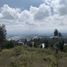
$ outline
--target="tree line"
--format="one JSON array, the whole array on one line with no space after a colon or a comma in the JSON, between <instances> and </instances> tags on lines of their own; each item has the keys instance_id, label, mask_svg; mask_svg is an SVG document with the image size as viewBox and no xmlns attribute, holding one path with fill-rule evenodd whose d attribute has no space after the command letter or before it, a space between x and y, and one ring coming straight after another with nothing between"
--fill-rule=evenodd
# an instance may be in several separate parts
<instances>
[{"instance_id":1,"label":"tree line","mask_svg":"<svg viewBox=\"0 0 67 67\"><path fill-rule=\"evenodd\" d=\"M54 31L54 38L50 39L52 40L43 39L45 40L41 39L42 40L38 39L35 39L33 40L35 43L34 47L38 47L38 43L39 44L43 42L45 43L45 47L48 48L49 46L52 47L56 48L57 50L57 48L63 50L64 44L63 37L62 39L62 35L56 28ZM19 44L15 41L13 40L8 41L6 38L7 33L6 28L4 24L0 25L0 48L11 48L17 45ZM27 43L29 46L33 45L31 44L32 40L29 40L31 41ZM27 42L27 41L26 40L26 42ZM50 41L50 42L49 43L49 41ZM26 44L26 43L25 43L25 44Z\"/></svg>"}]
</instances>

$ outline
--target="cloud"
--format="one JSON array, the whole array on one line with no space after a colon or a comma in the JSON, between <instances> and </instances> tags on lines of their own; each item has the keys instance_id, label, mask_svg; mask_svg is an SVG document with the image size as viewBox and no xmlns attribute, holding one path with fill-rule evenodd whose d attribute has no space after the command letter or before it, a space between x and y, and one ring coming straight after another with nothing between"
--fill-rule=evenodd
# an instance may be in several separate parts
<instances>
[{"instance_id":1,"label":"cloud","mask_svg":"<svg viewBox=\"0 0 67 67\"><path fill-rule=\"evenodd\" d=\"M49 16L49 7L44 4L40 5L40 6L37 11L34 15L34 19L36 20L40 20L44 19L44 18Z\"/></svg>"},{"instance_id":2,"label":"cloud","mask_svg":"<svg viewBox=\"0 0 67 67\"><path fill-rule=\"evenodd\" d=\"M20 9L16 8L12 8L10 7L6 4L2 7L1 8L1 12L2 14L4 19L17 19L19 16Z\"/></svg>"},{"instance_id":3,"label":"cloud","mask_svg":"<svg viewBox=\"0 0 67 67\"><path fill-rule=\"evenodd\" d=\"M4 17L3 16L0 12L0 18Z\"/></svg>"},{"instance_id":4,"label":"cloud","mask_svg":"<svg viewBox=\"0 0 67 67\"><path fill-rule=\"evenodd\" d=\"M67 0L61 0L60 4L64 5L62 6L64 7L59 8L59 11L60 15L67 15Z\"/></svg>"},{"instance_id":5,"label":"cloud","mask_svg":"<svg viewBox=\"0 0 67 67\"><path fill-rule=\"evenodd\" d=\"M21 9L17 8L13 8L8 5L7 4L3 5L4 6L0 8L1 9L0 12L0 24L5 24L8 32L18 32L27 31L31 31L29 32L34 31L39 32L47 30L55 30L53 29L57 28L61 30L66 29L67 27L66 28L67 24L66 22L67 20L67 13L63 11L63 8L66 12L67 9L65 9L67 6L65 5L63 5L65 4L57 0L56 1L54 0L53 1L51 6L53 6L54 11L53 15L49 14L52 13L50 11L50 7L44 3L42 3L39 7L35 7L31 6L29 10L24 10L22 11Z\"/></svg>"}]
</instances>

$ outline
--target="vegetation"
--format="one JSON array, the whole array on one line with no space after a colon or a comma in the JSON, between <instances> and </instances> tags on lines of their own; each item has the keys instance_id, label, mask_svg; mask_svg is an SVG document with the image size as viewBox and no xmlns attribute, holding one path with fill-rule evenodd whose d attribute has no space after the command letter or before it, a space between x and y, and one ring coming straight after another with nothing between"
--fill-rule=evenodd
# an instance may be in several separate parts
<instances>
[{"instance_id":1,"label":"vegetation","mask_svg":"<svg viewBox=\"0 0 67 67\"><path fill-rule=\"evenodd\" d=\"M67 52L60 52L60 50L58 54L55 54L55 50L49 48L47 49L37 48L33 48L25 46L17 46L17 47L9 49L3 49L0 53L0 67L67 67Z\"/></svg>"},{"instance_id":2,"label":"vegetation","mask_svg":"<svg viewBox=\"0 0 67 67\"><path fill-rule=\"evenodd\" d=\"M1 25L3 26L0 26L0 50L1 48L0 53L0 67L67 67L67 63L66 65L67 59L66 60L67 56L67 49L66 51L67 47L66 45L64 48L64 42L62 38L62 34L56 29L54 32L54 37L48 40L49 39L42 39L38 38L36 39L32 39L29 41L28 41L25 39L24 43L20 45L21 41L20 43L14 40L12 40L8 41L6 38L6 32L5 25ZM42 43L44 47L45 45L45 48L40 48L43 46L41 45Z\"/></svg>"},{"instance_id":3,"label":"vegetation","mask_svg":"<svg viewBox=\"0 0 67 67\"><path fill-rule=\"evenodd\" d=\"M55 29L54 34L54 36L58 36L59 33L57 29Z\"/></svg>"},{"instance_id":4,"label":"vegetation","mask_svg":"<svg viewBox=\"0 0 67 67\"><path fill-rule=\"evenodd\" d=\"M4 44L6 40L6 32L5 25L1 25L0 28L0 48L3 48L4 46Z\"/></svg>"}]
</instances>

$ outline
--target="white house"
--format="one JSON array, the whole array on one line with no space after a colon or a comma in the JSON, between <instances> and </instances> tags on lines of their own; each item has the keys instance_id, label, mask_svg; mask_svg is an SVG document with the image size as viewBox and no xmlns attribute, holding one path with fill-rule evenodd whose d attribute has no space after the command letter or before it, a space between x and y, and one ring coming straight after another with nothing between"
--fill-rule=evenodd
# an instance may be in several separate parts
<instances>
[{"instance_id":1,"label":"white house","mask_svg":"<svg viewBox=\"0 0 67 67\"><path fill-rule=\"evenodd\" d=\"M41 46L43 48L45 48L45 43L42 43Z\"/></svg>"}]
</instances>

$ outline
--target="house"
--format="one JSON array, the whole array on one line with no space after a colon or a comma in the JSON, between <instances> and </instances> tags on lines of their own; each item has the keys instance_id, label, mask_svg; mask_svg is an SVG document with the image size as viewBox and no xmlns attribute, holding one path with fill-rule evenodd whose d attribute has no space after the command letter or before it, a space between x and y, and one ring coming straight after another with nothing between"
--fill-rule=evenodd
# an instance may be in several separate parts
<instances>
[{"instance_id":1,"label":"house","mask_svg":"<svg viewBox=\"0 0 67 67\"><path fill-rule=\"evenodd\" d=\"M66 47L67 43L64 43L64 47L65 45Z\"/></svg>"},{"instance_id":2,"label":"house","mask_svg":"<svg viewBox=\"0 0 67 67\"><path fill-rule=\"evenodd\" d=\"M45 43L41 43L41 48L45 48Z\"/></svg>"},{"instance_id":3,"label":"house","mask_svg":"<svg viewBox=\"0 0 67 67\"><path fill-rule=\"evenodd\" d=\"M20 38L20 40L17 40L17 44L20 45L24 45L24 40L23 42Z\"/></svg>"}]
</instances>

